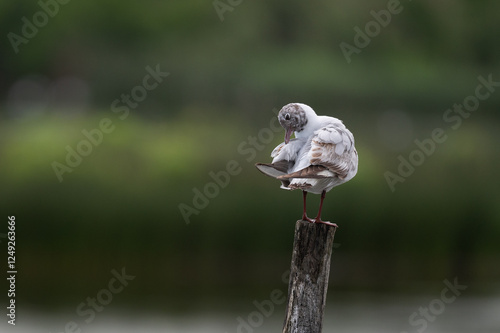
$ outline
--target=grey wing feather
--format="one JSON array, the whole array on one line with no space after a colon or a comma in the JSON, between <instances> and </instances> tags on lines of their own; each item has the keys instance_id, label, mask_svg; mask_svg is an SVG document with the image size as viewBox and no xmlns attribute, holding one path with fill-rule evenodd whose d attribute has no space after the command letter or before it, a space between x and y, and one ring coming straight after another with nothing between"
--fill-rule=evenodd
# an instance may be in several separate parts
<instances>
[{"instance_id":1,"label":"grey wing feather","mask_svg":"<svg viewBox=\"0 0 500 333\"><path fill-rule=\"evenodd\" d=\"M255 166L264 174L274 178L278 178L280 176L285 175L288 171L289 165L289 161L282 160L274 163L256 163Z\"/></svg>"}]
</instances>

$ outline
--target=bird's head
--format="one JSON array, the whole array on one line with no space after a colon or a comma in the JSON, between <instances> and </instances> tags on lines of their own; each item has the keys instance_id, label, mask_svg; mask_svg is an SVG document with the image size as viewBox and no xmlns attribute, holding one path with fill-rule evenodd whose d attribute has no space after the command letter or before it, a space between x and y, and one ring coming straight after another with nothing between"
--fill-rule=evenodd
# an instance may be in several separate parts
<instances>
[{"instance_id":1,"label":"bird's head","mask_svg":"<svg viewBox=\"0 0 500 333\"><path fill-rule=\"evenodd\" d=\"M308 120L306 112L302 106L306 107L305 105L298 103L291 103L284 106L280 111L278 115L278 119L281 125L285 130L285 144L288 144L289 141L293 132L298 132L302 131L307 124Z\"/></svg>"}]
</instances>

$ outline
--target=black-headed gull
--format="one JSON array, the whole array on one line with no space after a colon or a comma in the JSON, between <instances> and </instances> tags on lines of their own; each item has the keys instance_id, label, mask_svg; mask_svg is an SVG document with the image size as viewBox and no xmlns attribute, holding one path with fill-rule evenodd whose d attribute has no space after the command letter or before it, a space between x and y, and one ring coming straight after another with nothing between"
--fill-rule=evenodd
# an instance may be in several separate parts
<instances>
[{"instance_id":1,"label":"black-headed gull","mask_svg":"<svg viewBox=\"0 0 500 333\"><path fill-rule=\"evenodd\" d=\"M302 219L311 222L328 224L336 227L336 224L321 220L321 211L326 193L334 187L349 181L356 175L358 167L358 155L354 145L354 138L352 134L339 119L327 116L318 116L312 108L307 105L299 103L291 103L284 106L280 111L278 115L279 122L285 130L285 141L276 147L271 153L272 163L257 163L256 167L265 174L282 181L281 188L289 190L299 189L303 190L303 214ZM306 210L306 197L308 192L322 195L317 217L313 219L307 217ZM293 131L296 138L290 139Z\"/></svg>"}]
</instances>

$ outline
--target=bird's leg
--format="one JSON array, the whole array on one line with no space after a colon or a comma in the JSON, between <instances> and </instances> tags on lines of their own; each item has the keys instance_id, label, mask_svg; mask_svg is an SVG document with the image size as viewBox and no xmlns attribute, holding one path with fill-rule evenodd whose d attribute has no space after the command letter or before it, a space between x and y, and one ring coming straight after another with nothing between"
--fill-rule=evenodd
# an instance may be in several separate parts
<instances>
[{"instance_id":1,"label":"bird's leg","mask_svg":"<svg viewBox=\"0 0 500 333\"><path fill-rule=\"evenodd\" d=\"M314 220L307 217L306 210L306 202L307 192L305 191L303 191L303 211L302 220L307 221L313 223L314 223Z\"/></svg>"},{"instance_id":2,"label":"bird's leg","mask_svg":"<svg viewBox=\"0 0 500 333\"><path fill-rule=\"evenodd\" d=\"M331 226L338 227L337 224L326 221L322 221L321 218L321 213L324 199L326 195L326 191L324 190L323 190L321 195L321 199L318 213L317 217L314 220L315 223L319 223L326 224Z\"/></svg>"}]
</instances>

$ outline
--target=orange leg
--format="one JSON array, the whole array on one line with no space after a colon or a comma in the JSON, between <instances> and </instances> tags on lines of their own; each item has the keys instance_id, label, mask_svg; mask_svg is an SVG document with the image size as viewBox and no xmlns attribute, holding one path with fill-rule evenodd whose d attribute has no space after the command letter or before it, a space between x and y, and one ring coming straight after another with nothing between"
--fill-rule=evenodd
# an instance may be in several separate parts
<instances>
[{"instance_id":1,"label":"orange leg","mask_svg":"<svg viewBox=\"0 0 500 333\"><path fill-rule=\"evenodd\" d=\"M314 220L315 223L319 223L326 224L331 226L338 227L335 223L333 223L326 221L322 221L321 219L321 215L323 204L324 199L326 195L326 191L322 191L320 204L318 214L316 218Z\"/></svg>"},{"instance_id":2,"label":"orange leg","mask_svg":"<svg viewBox=\"0 0 500 333\"><path fill-rule=\"evenodd\" d=\"M303 191L303 211L302 220L307 221L312 223L316 222L312 219L307 217L306 210L306 202L307 192L305 191Z\"/></svg>"}]
</instances>

